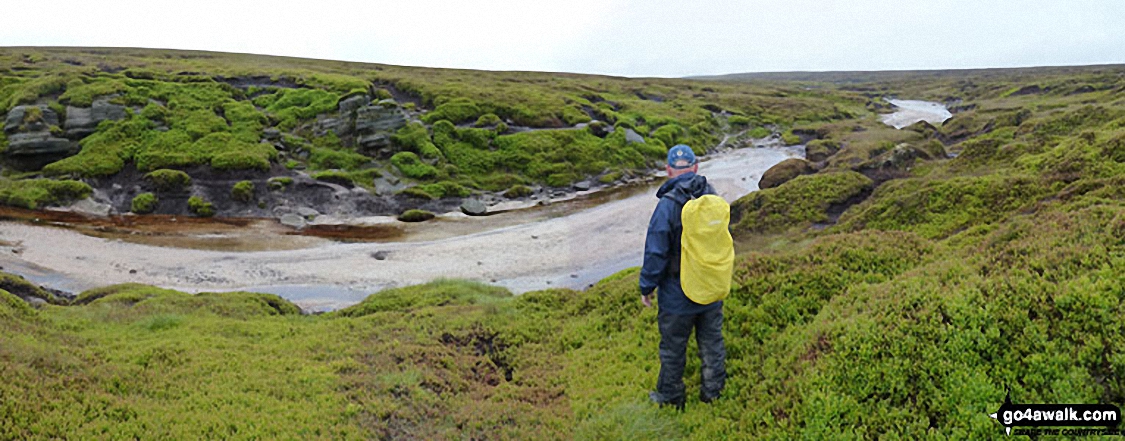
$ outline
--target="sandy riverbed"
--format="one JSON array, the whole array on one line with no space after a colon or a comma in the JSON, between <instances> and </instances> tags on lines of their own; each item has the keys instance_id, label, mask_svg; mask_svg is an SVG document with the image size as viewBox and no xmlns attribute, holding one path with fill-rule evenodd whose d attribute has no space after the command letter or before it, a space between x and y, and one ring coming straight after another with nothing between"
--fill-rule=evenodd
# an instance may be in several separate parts
<instances>
[{"instance_id":1,"label":"sandy riverbed","mask_svg":"<svg viewBox=\"0 0 1125 441\"><path fill-rule=\"evenodd\" d=\"M325 242L304 249L240 252L160 247L85 235L73 230L14 222L0 222L0 267L53 288L74 291L115 283L138 282L193 292L243 289L277 293L310 310L334 309L356 303L369 294L384 288L421 283L440 277L468 278L497 284L518 292L554 287L582 288L616 271L640 264L646 224L657 201L650 190L559 216L482 231L432 240L377 243L351 243ZM755 189L762 172L786 158L803 156L803 147L746 148L721 154L701 165L701 171L724 197L731 201ZM488 223L490 218L446 218L447 223L466 222ZM381 251L382 261L373 257Z\"/></svg>"}]
</instances>

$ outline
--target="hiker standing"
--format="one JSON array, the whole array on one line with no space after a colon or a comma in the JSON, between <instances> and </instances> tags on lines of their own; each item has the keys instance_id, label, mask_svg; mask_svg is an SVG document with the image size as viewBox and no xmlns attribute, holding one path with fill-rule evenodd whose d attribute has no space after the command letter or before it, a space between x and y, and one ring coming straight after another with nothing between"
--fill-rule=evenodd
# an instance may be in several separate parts
<instances>
[{"instance_id":1,"label":"hiker standing","mask_svg":"<svg viewBox=\"0 0 1125 441\"><path fill-rule=\"evenodd\" d=\"M684 372L688 339L694 328L702 362L700 400L706 403L718 398L725 384L725 349L722 334L722 301L729 291L733 258L733 247L729 231L729 206L698 172L698 161L691 148L681 144L669 149L667 168L668 178L655 195L660 199L648 226L643 263L639 283L643 304L650 308L652 292L656 291L658 298L658 325L661 336L659 351L661 366L655 392L650 392L650 400L662 405L671 404L683 410L685 399Z\"/></svg>"}]
</instances>

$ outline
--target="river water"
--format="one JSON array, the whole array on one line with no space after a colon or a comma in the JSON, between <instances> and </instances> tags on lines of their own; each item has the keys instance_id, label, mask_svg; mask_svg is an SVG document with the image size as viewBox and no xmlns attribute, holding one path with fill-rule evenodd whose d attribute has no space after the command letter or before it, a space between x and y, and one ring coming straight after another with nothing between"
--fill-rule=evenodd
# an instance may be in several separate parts
<instances>
[{"instance_id":1,"label":"river water","mask_svg":"<svg viewBox=\"0 0 1125 441\"><path fill-rule=\"evenodd\" d=\"M925 121L933 125L938 126L953 116L946 107L940 103L924 101L890 99L886 100L897 108L896 112L881 116L882 122L897 129L901 129L911 125L920 121Z\"/></svg>"},{"instance_id":2,"label":"river water","mask_svg":"<svg viewBox=\"0 0 1125 441\"><path fill-rule=\"evenodd\" d=\"M74 292L115 283L138 282L191 292L243 290L277 293L307 310L330 310L350 305L381 289L423 283L438 278L466 278L503 286L517 293L555 287L582 289L615 272L641 264L646 226L658 199L654 196L655 184L615 192L605 196L594 195L540 209L520 210L484 217L468 217L453 213L423 224L407 226L405 236L382 242L346 243L324 240L292 250L282 247L251 251L215 250L170 247L88 235L78 231L23 222L0 222L0 267L46 286ZM701 164L700 171L729 202L758 189L757 182L765 171L782 160L805 155L803 146L737 149L715 154Z\"/></svg>"}]
</instances>

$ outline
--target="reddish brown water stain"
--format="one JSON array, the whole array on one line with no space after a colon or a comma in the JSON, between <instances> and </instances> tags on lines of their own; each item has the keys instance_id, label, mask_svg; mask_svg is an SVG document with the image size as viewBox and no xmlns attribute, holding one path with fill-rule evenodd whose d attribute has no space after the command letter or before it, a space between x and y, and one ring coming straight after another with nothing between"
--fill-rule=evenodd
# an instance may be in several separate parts
<instances>
[{"instance_id":1,"label":"reddish brown water stain","mask_svg":"<svg viewBox=\"0 0 1125 441\"><path fill-rule=\"evenodd\" d=\"M368 226L348 225L310 225L298 231L289 231L284 234L317 237L342 241L382 241L401 238L406 234L401 227L388 225Z\"/></svg>"}]
</instances>

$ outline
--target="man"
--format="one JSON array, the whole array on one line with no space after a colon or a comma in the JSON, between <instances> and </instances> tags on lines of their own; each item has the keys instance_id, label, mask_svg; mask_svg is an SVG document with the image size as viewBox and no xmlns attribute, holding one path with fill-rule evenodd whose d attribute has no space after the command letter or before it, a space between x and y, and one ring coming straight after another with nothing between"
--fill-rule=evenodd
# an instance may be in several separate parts
<instances>
[{"instance_id":1,"label":"man","mask_svg":"<svg viewBox=\"0 0 1125 441\"><path fill-rule=\"evenodd\" d=\"M687 145L675 145L668 153L666 168L669 180L662 185L656 195L660 200L651 218L647 233L644 256L639 285L644 306L651 307L651 297L654 289L658 296L658 325L661 336L659 351L661 365L656 390L650 393L650 400L662 405L670 404L682 410L685 402L685 388L683 380L688 339L694 328L702 362L700 400L706 404L718 398L725 384L725 349L721 332L722 318L722 301L704 305L696 303L686 296L680 283L681 235L682 231L681 212L685 203L706 194L716 194L704 177L696 174L698 167L697 157Z\"/></svg>"}]
</instances>

